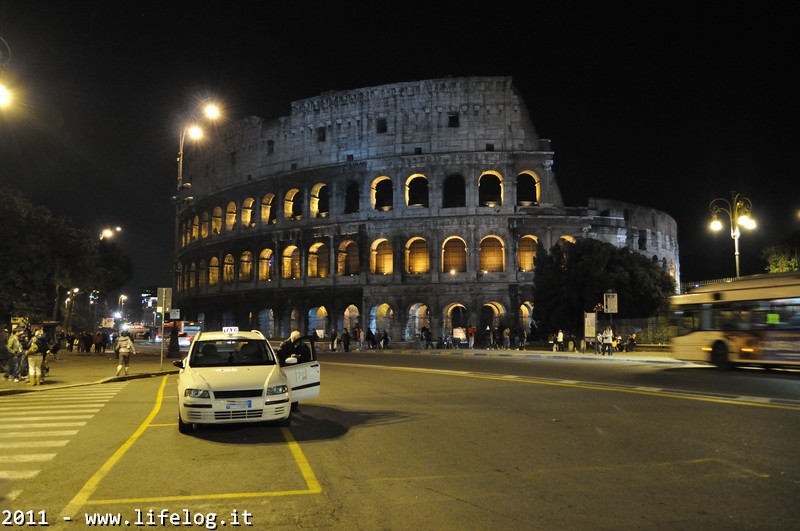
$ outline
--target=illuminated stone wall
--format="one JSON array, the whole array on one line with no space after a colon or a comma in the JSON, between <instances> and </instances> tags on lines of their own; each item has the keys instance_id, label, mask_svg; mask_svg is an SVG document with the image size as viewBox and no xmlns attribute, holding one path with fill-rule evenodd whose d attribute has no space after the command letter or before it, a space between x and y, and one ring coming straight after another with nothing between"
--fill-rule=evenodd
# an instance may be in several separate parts
<instances>
[{"instance_id":1,"label":"illuminated stone wall","mask_svg":"<svg viewBox=\"0 0 800 531\"><path fill-rule=\"evenodd\" d=\"M607 199L591 199L586 207L565 207L553 171L554 154L549 140L539 138L524 103L508 77L454 78L394 84L326 94L292 103L290 115L268 122L254 116L229 125L207 146L187 153L184 174L195 200L182 208L176 297L185 318L204 320L207 328L236 324L244 328L257 328L274 337L285 337L293 329L304 331L360 326L387 330L394 340L412 339L422 326L430 326L437 337L467 323L483 328L503 322L528 327L532 305L532 256L539 242L548 250L560 239L591 237L632 249L656 260L679 279L677 228L673 219L660 211Z\"/></svg>"}]
</instances>

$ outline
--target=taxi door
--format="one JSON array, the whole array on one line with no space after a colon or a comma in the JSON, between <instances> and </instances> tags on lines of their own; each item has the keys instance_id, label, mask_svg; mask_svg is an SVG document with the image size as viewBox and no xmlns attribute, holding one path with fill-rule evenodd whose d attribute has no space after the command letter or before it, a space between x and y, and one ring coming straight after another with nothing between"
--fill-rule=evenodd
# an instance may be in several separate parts
<instances>
[{"instance_id":1,"label":"taxi door","mask_svg":"<svg viewBox=\"0 0 800 531\"><path fill-rule=\"evenodd\" d=\"M299 402L319 397L320 385L320 366L316 354L315 343L309 335L301 338L304 347L307 347L307 352L304 350L297 363L293 364L284 365L283 369L291 388L291 399L293 404Z\"/></svg>"}]
</instances>

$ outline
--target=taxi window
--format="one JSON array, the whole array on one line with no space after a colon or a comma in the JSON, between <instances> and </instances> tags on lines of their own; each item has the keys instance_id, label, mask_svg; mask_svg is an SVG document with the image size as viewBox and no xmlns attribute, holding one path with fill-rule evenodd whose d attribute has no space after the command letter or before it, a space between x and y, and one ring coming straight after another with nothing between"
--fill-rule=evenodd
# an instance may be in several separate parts
<instances>
[{"instance_id":1,"label":"taxi window","mask_svg":"<svg viewBox=\"0 0 800 531\"><path fill-rule=\"evenodd\" d=\"M259 365L274 365L275 361L263 341L241 340L220 340L216 341L202 341L196 342L191 356L190 365L194 367L213 367Z\"/></svg>"}]
</instances>

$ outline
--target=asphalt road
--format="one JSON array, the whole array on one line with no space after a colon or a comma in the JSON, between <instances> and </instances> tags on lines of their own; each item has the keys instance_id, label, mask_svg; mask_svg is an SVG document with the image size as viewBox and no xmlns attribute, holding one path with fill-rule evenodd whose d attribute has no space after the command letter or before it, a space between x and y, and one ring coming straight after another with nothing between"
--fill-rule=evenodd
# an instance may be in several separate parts
<instances>
[{"instance_id":1,"label":"asphalt road","mask_svg":"<svg viewBox=\"0 0 800 531\"><path fill-rule=\"evenodd\" d=\"M4 446L0 470L38 470L34 477L13 480L13 509L46 510L53 528L83 529L85 513L119 513L130 521L166 512L200 519L216 513L216 521L249 512L255 529L703 529L788 529L796 526L800 460L796 447L800 429L800 380L794 373L743 371L729 373L680 365L630 361L453 357L437 355L367 355L322 353L323 385L319 399L300 405L289 429L266 426L211 427L185 437L176 430L175 376L168 375L3 397L0 412L0 443L65 440L64 446L46 448ZM55 431L74 431L72 435L43 435ZM34 461L39 454L53 454L48 460Z\"/></svg>"}]
</instances>

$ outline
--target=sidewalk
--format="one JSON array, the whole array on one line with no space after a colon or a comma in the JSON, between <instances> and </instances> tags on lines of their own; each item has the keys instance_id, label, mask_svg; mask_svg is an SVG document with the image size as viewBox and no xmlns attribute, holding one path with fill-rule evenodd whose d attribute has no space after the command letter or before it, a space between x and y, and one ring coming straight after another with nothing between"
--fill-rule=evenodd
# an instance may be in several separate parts
<instances>
[{"instance_id":1,"label":"sidewalk","mask_svg":"<svg viewBox=\"0 0 800 531\"><path fill-rule=\"evenodd\" d=\"M115 377L117 362L112 349L103 354L85 353L61 352L58 360L50 360L50 374L41 386L32 386L22 381L17 383L0 379L0 395L35 392L137 378L149 377L177 373L178 369L172 364L177 358L168 358L165 352L162 360L159 346L152 345L137 345L138 354L132 357L128 376ZM591 352L554 352L543 350L530 351L471 349L427 349L403 347L386 351L377 350L351 351L352 355L380 357L383 353L417 355L433 355L459 357L502 357L526 359L552 359L594 361L607 363L614 362L640 362L670 364L682 364L686 363L671 358L668 352L650 352L646 351L618 352L611 356L599 356ZM327 350L321 349L318 353L318 359L324 363ZM187 352L181 351L182 357Z\"/></svg>"}]
</instances>

